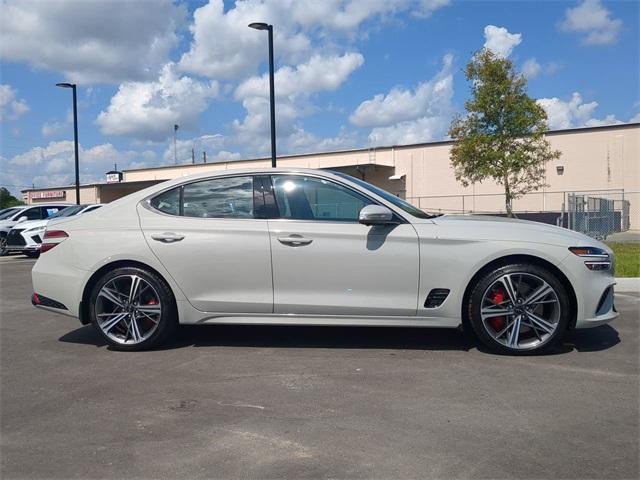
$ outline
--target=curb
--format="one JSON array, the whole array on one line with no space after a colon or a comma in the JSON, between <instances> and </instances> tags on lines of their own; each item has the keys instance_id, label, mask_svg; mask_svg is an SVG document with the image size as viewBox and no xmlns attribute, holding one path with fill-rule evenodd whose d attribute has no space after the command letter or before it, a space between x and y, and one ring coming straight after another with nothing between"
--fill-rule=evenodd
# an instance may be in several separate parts
<instances>
[{"instance_id":1,"label":"curb","mask_svg":"<svg viewBox=\"0 0 640 480\"><path fill-rule=\"evenodd\" d=\"M614 288L616 292L640 292L640 277L631 277L623 278L615 278L616 284Z\"/></svg>"}]
</instances>

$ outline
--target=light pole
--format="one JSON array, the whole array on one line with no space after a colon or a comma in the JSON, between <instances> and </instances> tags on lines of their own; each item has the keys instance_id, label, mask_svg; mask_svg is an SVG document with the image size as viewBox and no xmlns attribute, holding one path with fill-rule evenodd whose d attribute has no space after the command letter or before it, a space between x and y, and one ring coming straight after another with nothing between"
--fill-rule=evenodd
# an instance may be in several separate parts
<instances>
[{"instance_id":1,"label":"light pole","mask_svg":"<svg viewBox=\"0 0 640 480\"><path fill-rule=\"evenodd\" d=\"M65 88L71 88L73 95L73 108L74 130L74 140L75 162L75 182L76 200L76 204L80 204L80 190L79 167L79 158L78 135L77 103L76 84L66 83L57 83L55 86Z\"/></svg>"},{"instance_id":2,"label":"light pole","mask_svg":"<svg viewBox=\"0 0 640 480\"><path fill-rule=\"evenodd\" d=\"M268 34L269 62L270 103L270 113L271 135L271 159L272 167L276 168L276 147L275 114L274 82L274 65L273 42L273 26L269 24L261 22L255 22L248 25L251 28L259 30L267 30Z\"/></svg>"}]
</instances>

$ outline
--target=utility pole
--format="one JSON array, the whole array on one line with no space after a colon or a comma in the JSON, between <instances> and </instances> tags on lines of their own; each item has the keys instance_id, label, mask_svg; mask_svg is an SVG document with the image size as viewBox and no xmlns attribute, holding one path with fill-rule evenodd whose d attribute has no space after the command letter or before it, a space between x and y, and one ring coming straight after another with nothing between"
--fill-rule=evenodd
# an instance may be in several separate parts
<instances>
[{"instance_id":1,"label":"utility pole","mask_svg":"<svg viewBox=\"0 0 640 480\"><path fill-rule=\"evenodd\" d=\"M207 161L206 156L206 151L203 151L203 161L206 165Z\"/></svg>"},{"instance_id":2,"label":"utility pole","mask_svg":"<svg viewBox=\"0 0 640 480\"><path fill-rule=\"evenodd\" d=\"M192 164L195 164L195 155L194 148L192 148L191 150L192 156L191 154L192 158Z\"/></svg>"}]
</instances>

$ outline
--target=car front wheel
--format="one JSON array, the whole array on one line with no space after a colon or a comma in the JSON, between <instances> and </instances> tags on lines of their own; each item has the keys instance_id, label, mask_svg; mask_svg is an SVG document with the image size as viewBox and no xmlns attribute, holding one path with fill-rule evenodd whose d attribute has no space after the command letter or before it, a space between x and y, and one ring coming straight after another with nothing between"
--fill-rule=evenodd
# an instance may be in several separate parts
<instances>
[{"instance_id":1,"label":"car front wheel","mask_svg":"<svg viewBox=\"0 0 640 480\"><path fill-rule=\"evenodd\" d=\"M517 355L543 351L557 343L567 329L570 318L570 305L566 289L553 273L540 266L531 264L513 264L499 267L485 274L477 281L469 298L466 313L475 334L487 347L496 352Z\"/></svg>"},{"instance_id":2,"label":"car front wheel","mask_svg":"<svg viewBox=\"0 0 640 480\"><path fill-rule=\"evenodd\" d=\"M91 292L89 308L92 324L99 334L113 347L118 350L134 351L148 349L158 345L165 341L175 329L177 325L177 312L175 299L170 288L164 280L154 273L141 268L125 267L112 270L99 279Z\"/></svg>"}]
</instances>

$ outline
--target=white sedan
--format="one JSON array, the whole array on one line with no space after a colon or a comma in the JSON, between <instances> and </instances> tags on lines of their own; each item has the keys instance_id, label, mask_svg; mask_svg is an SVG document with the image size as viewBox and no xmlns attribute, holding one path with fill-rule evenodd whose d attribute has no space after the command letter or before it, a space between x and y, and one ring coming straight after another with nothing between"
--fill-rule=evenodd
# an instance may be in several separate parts
<instances>
[{"instance_id":1,"label":"white sedan","mask_svg":"<svg viewBox=\"0 0 640 480\"><path fill-rule=\"evenodd\" d=\"M76 317L84 324L92 323L107 343L120 350L139 350L158 345L169 337L178 324L245 324L446 327L465 327L494 352L520 354L543 350L559 340L568 329L598 326L615 319L612 251L604 244L578 233L545 224L496 217L431 215L370 184L345 174L303 169L253 169L185 177L157 185L115 201L94 214L59 220L45 231L40 258L32 270L34 293L31 302L38 307Z\"/></svg>"}]
</instances>

